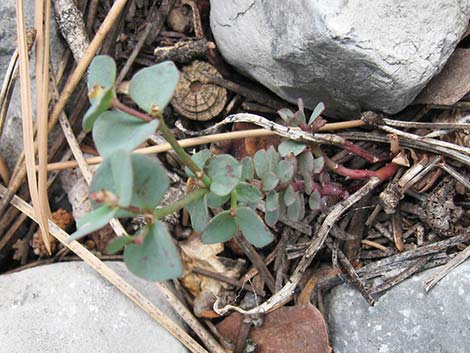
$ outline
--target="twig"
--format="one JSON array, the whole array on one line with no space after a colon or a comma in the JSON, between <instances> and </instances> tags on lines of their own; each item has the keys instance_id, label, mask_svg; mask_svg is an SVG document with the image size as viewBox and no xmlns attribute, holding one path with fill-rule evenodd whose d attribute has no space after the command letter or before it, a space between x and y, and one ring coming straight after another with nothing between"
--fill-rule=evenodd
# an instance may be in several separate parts
<instances>
[{"instance_id":1,"label":"twig","mask_svg":"<svg viewBox=\"0 0 470 353\"><path fill-rule=\"evenodd\" d=\"M322 247L328 235L330 230L340 216L353 205L369 193L382 182L379 178L371 178L365 185L347 199L335 205L331 210L325 219L316 236L310 243L306 251L304 256L300 261L289 280L283 288L262 304L250 310L246 311L235 306L229 305L219 309L219 299L214 305L214 309L220 316L231 310L235 310L247 315L262 313L266 313L276 309L289 301L294 293L297 286L301 279L302 275L308 267L315 256Z\"/></svg>"},{"instance_id":2,"label":"twig","mask_svg":"<svg viewBox=\"0 0 470 353\"><path fill-rule=\"evenodd\" d=\"M417 140L402 136L400 139L400 145L404 147L415 148L420 150L427 151L437 154L441 154L447 156L464 164L470 167L470 157L462 153L458 152L458 148L457 150L451 149L434 144L433 145L434 139L430 142L424 142L421 140ZM362 132L349 132L337 134L340 136L345 138L349 140L356 140L371 141L385 143L389 143L389 139L385 136L374 134Z\"/></svg>"},{"instance_id":3,"label":"twig","mask_svg":"<svg viewBox=\"0 0 470 353\"><path fill-rule=\"evenodd\" d=\"M116 86L118 86L123 80L129 71L134 62L148 37L151 32L154 37L158 35L162 28L168 14L174 4L175 0L164 0L160 6L158 11L154 8L151 9L149 15L145 21L145 27L142 33L139 34L139 39L130 55L127 59L125 64L121 70L116 80Z\"/></svg>"},{"instance_id":4,"label":"twig","mask_svg":"<svg viewBox=\"0 0 470 353\"><path fill-rule=\"evenodd\" d=\"M192 352L201 353L208 353L182 329L170 319L144 296L104 263L77 241L68 241L69 235L54 223L49 221L50 230L52 235L66 247L73 251L77 255L130 299L181 342ZM16 196L11 199L11 204L32 219L37 222L32 207L21 199ZM3 195L7 189L0 185L0 193Z\"/></svg>"},{"instance_id":5,"label":"twig","mask_svg":"<svg viewBox=\"0 0 470 353\"><path fill-rule=\"evenodd\" d=\"M443 267L426 278L424 282L426 291L430 290L442 279L450 272L470 257L470 246L467 246L464 250L459 253Z\"/></svg>"},{"instance_id":6,"label":"twig","mask_svg":"<svg viewBox=\"0 0 470 353\"><path fill-rule=\"evenodd\" d=\"M412 265L404 270L394 277L378 285L370 290L371 294L382 292L394 286L408 278L415 273L421 270L432 256L433 255L429 255L418 259L414 261Z\"/></svg>"},{"instance_id":7,"label":"twig","mask_svg":"<svg viewBox=\"0 0 470 353\"><path fill-rule=\"evenodd\" d=\"M157 282L156 286L159 291L167 300L170 305L176 312L188 325L197 335L205 345L210 353L226 353L226 351L201 324L188 309L178 298L174 292L170 289L166 283Z\"/></svg>"},{"instance_id":8,"label":"twig","mask_svg":"<svg viewBox=\"0 0 470 353\"><path fill-rule=\"evenodd\" d=\"M444 161L441 162L436 165L442 169L452 176L459 182L465 186L466 188L470 190L470 181L464 176Z\"/></svg>"},{"instance_id":9,"label":"twig","mask_svg":"<svg viewBox=\"0 0 470 353\"><path fill-rule=\"evenodd\" d=\"M238 288L243 289L259 294L263 296L266 294L264 293L257 293L257 291L249 285L245 283L245 284L239 283L241 282L233 278L223 275L223 274L207 270L202 268L195 267L191 269L193 272L204 276L210 278L214 279L218 281L223 282Z\"/></svg>"},{"instance_id":10,"label":"twig","mask_svg":"<svg viewBox=\"0 0 470 353\"><path fill-rule=\"evenodd\" d=\"M276 292L275 291L275 281L273 277L267 268L262 259L251 244L247 241L241 233L238 233L235 237L237 243L242 249L246 255L258 270L264 281L272 293Z\"/></svg>"},{"instance_id":11,"label":"twig","mask_svg":"<svg viewBox=\"0 0 470 353\"><path fill-rule=\"evenodd\" d=\"M191 147L221 141L251 137L269 136L276 135L278 132L264 129L253 129L249 130L237 131L197 137L180 140L177 141L182 148ZM156 154L170 151L172 148L169 143L166 143L134 150L135 153L148 154ZM360 121L353 122L337 123L326 124L320 131L346 129L364 124ZM68 169L77 167L78 165L76 161L71 161L67 162L53 163L48 164L48 171ZM90 165L98 164L102 162L102 157L93 157L85 160Z\"/></svg>"},{"instance_id":12,"label":"twig","mask_svg":"<svg viewBox=\"0 0 470 353\"><path fill-rule=\"evenodd\" d=\"M438 129L449 129L453 130L460 129L470 129L470 123L435 123L419 122L405 121L395 120L384 118L382 120L384 124L395 127L408 128L425 129L429 129L433 130Z\"/></svg>"}]
</instances>

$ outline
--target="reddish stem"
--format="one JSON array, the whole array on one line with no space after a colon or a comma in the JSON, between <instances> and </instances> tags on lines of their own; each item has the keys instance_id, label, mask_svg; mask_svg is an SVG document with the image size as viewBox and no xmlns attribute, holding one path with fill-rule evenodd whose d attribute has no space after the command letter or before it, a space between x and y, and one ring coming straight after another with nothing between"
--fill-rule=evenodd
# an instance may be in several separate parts
<instances>
[{"instance_id":1,"label":"reddish stem","mask_svg":"<svg viewBox=\"0 0 470 353\"><path fill-rule=\"evenodd\" d=\"M144 113L138 111L122 103L116 98L115 97L112 101L112 106L117 109L135 117L144 121L149 122L155 119L152 118L152 117Z\"/></svg>"},{"instance_id":2,"label":"reddish stem","mask_svg":"<svg viewBox=\"0 0 470 353\"><path fill-rule=\"evenodd\" d=\"M321 196L339 196L346 199L350 194L339 185L335 183L326 183L322 185L313 181L313 188L319 192ZM304 192L305 190L305 185L304 181L299 180L291 183L291 185L295 191Z\"/></svg>"},{"instance_id":3,"label":"reddish stem","mask_svg":"<svg viewBox=\"0 0 470 353\"><path fill-rule=\"evenodd\" d=\"M346 140L344 140L343 145L344 149L362 158L371 163L375 163L379 161L381 159L380 158L367 151L351 142Z\"/></svg>"}]
</instances>

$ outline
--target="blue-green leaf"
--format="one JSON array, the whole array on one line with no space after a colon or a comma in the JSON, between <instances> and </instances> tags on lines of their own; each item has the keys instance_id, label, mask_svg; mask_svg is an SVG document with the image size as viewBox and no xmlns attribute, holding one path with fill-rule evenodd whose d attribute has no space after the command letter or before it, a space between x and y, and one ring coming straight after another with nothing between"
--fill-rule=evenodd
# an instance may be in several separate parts
<instances>
[{"instance_id":1,"label":"blue-green leaf","mask_svg":"<svg viewBox=\"0 0 470 353\"><path fill-rule=\"evenodd\" d=\"M105 90L97 87L97 92L93 92L92 96L95 96L94 101L85 114L82 124L83 129L87 132L91 131L93 127L95 122L99 117L103 113L107 110L112 107L112 100L115 96L114 87L112 87Z\"/></svg>"},{"instance_id":2,"label":"blue-green leaf","mask_svg":"<svg viewBox=\"0 0 470 353\"><path fill-rule=\"evenodd\" d=\"M210 244L223 242L227 241L232 238L236 234L237 230L237 225L234 218L230 215L230 211L225 211L218 213L215 217L211 219L206 228L202 234L202 242L206 244Z\"/></svg>"},{"instance_id":3,"label":"blue-green leaf","mask_svg":"<svg viewBox=\"0 0 470 353\"><path fill-rule=\"evenodd\" d=\"M314 158L311 152L307 151L305 151L298 156L297 161L298 159L299 170L303 177L304 176L311 176L313 171L314 165Z\"/></svg>"},{"instance_id":4,"label":"blue-green leaf","mask_svg":"<svg viewBox=\"0 0 470 353\"><path fill-rule=\"evenodd\" d=\"M289 185L284 194L284 202L286 206L289 206L293 204L297 198L298 191L297 193L292 186L293 185Z\"/></svg>"},{"instance_id":5,"label":"blue-green leaf","mask_svg":"<svg viewBox=\"0 0 470 353\"><path fill-rule=\"evenodd\" d=\"M277 176L279 177L279 181L282 185L283 184L290 182L293 178L295 169L293 160L288 159L290 160L281 160L278 164L275 171Z\"/></svg>"},{"instance_id":6,"label":"blue-green leaf","mask_svg":"<svg viewBox=\"0 0 470 353\"><path fill-rule=\"evenodd\" d=\"M106 248L106 253L109 254L114 254L121 250L122 249L127 245L132 242L133 238L128 236L118 236L120 237L113 238L108 244Z\"/></svg>"},{"instance_id":7,"label":"blue-green leaf","mask_svg":"<svg viewBox=\"0 0 470 353\"><path fill-rule=\"evenodd\" d=\"M132 164L130 155L127 151L119 150L109 156L111 162L111 166L114 183L116 187L116 194L119 198L119 206L124 207L128 207L132 199L133 191L134 176Z\"/></svg>"},{"instance_id":8,"label":"blue-green leaf","mask_svg":"<svg viewBox=\"0 0 470 353\"><path fill-rule=\"evenodd\" d=\"M97 85L101 88L105 90L110 88L114 86L115 81L116 77L116 66L115 62L112 57L105 55L99 55L94 58L91 63L88 69L88 79L87 86L89 92L92 92ZM90 97L92 105L98 97Z\"/></svg>"},{"instance_id":9,"label":"blue-green leaf","mask_svg":"<svg viewBox=\"0 0 470 353\"><path fill-rule=\"evenodd\" d=\"M246 157L241 161L242 167L242 180L251 181L254 177L254 165L252 160L251 157Z\"/></svg>"},{"instance_id":10,"label":"blue-green leaf","mask_svg":"<svg viewBox=\"0 0 470 353\"><path fill-rule=\"evenodd\" d=\"M129 244L124 251L124 260L129 270L137 276L150 281L162 281L176 278L182 275L183 271L183 267L181 262L179 253L165 225L161 222L157 222L153 225L149 226L149 231L141 245Z\"/></svg>"},{"instance_id":11,"label":"blue-green leaf","mask_svg":"<svg viewBox=\"0 0 470 353\"><path fill-rule=\"evenodd\" d=\"M238 184L240 182L242 169L241 164L230 155L225 154L223 155L219 155L210 161L208 167L208 175L212 181L209 189L214 193L220 196L228 195Z\"/></svg>"},{"instance_id":12,"label":"blue-green leaf","mask_svg":"<svg viewBox=\"0 0 470 353\"><path fill-rule=\"evenodd\" d=\"M309 206L311 210L316 211L321 209L321 196L318 190L314 190L311 194L309 198Z\"/></svg>"},{"instance_id":13,"label":"blue-green leaf","mask_svg":"<svg viewBox=\"0 0 470 353\"><path fill-rule=\"evenodd\" d=\"M319 174L324 168L325 162L323 157L319 157L315 159L313 165L313 174Z\"/></svg>"},{"instance_id":14,"label":"blue-green leaf","mask_svg":"<svg viewBox=\"0 0 470 353\"><path fill-rule=\"evenodd\" d=\"M269 226L273 226L278 222L280 214L280 210L278 209L271 211L266 211L265 214L265 221Z\"/></svg>"},{"instance_id":15,"label":"blue-green leaf","mask_svg":"<svg viewBox=\"0 0 470 353\"><path fill-rule=\"evenodd\" d=\"M242 182L235 189L237 197L237 201L245 203L255 203L259 202L262 198L263 196L261 192L254 186L250 184Z\"/></svg>"},{"instance_id":16,"label":"blue-green leaf","mask_svg":"<svg viewBox=\"0 0 470 353\"><path fill-rule=\"evenodd\" d=\"M130 205L147 210L152 210L158 205L169 187L169 180L166 172L159 162L145 156L137 154L131 154L132 168L134 175L133 193ZM111 163L109 159L105 159L96 172L90 186L90 193L102 190L108 190L117 195L117 191L112 172ZM117 217L127 217L133 215L128 212L122 210L118 212Z\"/></svg>"},{"instance_id":17,"label":"blue-green leaf","mask_svg":"<svg viewBox=\"0 0 470 353\"><path fill-rule=\"evenodd\" d=\"M323 103L321 101L315 108L310 117L308 124L310 126L315 120L318 117L322 114L325 109L325 107Z\"/></svg>"},{"instance_id":18,"label":"blue-green leaf","mask_svg":"<svg viewBox=\"0 0 470 353\"><path fill-rule=\"evenodd\" d=\"M266 150L258 150L255 154L253 159L254 161L255 170L258 177L261 178L269 171L269 165Z\"/></svg>"},{"instance_id":19,"label":"blue-green leaf","mask_svg":"<svg viewBox=\"0 0 470 353\"><path fill-rule=\"evenodd\" d=\"M241 231L246 239L253 245L260 248L265 246L273 241L274 239L273 235L263 221L257 214L253 209L246 207L240 207L236 209L236 221Z\"/></svg>"},{"instance_id":20,"label":"blue-green leaf","mask_svg":"<svg viewBox=\"0 0 470 353\"><path fill-rule=\"evenodd\" d=\"M230 198L230 195L220 196L215 194L211 192L210 191L207 195L207 203L208 207L215 208L220 207L226 203Z\"/></svg>"},{"instance_id":21,"label":"blue-green leaf","mask_svg":"<svg viewBox=\"0 0 470 353\"><path fill-rule=\"evenodd\" d=\"M293 118L294 114L290 109L286 108L283 108L277 111L277 112L283 121L288 122Z\"/></svg>"},{"instance_id":22,"label":"blue-green leaf","mask_svg":"<svg viewBox=\"0 0 470 353\"><path fill-rule=\"evenodd\" d=\"M102 206L94 210L80 218L77 223L77 231L72 234L68 239L69 242L80 238L101 228L107 224L111 219L115 217L116 213L119 210L116 208L111 208L106 205L102 205Z\"/></svg>"},{"instance_id":23,"label":"blue-green leaf","mask_svg":"<svg viewBox=\"0 0 470 353\"><path fill-rule=\"evenodd\" d=\"M210 150L206 149L204 149L192 155L191 158L195 163L201 170L204 169L205 164L212 154ZM189 177L196 178L196 177L188 167L185 167L185 172Z\"/></svg>"},{"instance_id":24,"label":"blue-green leaf","mask_svg":"<svg viewBox=\"0 0 470 353\"><path fill-rule=\"evenodd\" d=\"M268 172L263 176L262 180L263 184L263 189L264 191L268 191L272 190L278 185L279 181L279 179L277 175L272 172Z\"/></svg>"},{"instance_id":25,"label":"blue-green leaf","mask_svg":"<svg viewBox=\"0 0 470 353\"><path fill-rule=\"evenodd\" d=\"M149 122L145 122L126 113L118 111L105 111L95 123L93 129L93 138L98 151L103 157L106 157L116 150L124 150L130 152L148 139L157 128L159 123L157 119L153 120Z\"/></svg>"},{"instance_id":26,"label":"blue-green leaf","mask_svg":"<svg viewBox=\"0 0 470 353\"><path fill-rule=\"evenodd\" d=\"M129 91L129 95L139 107L148 113L151 113L157 109L162 112L171 99L176 88L179 77L179 72L173 62L167 61L142 69L137 74L136 73L130 82Z\"/></svg>"},{"instance_id":27,"label":"blue-green leaf","mask_svg":"<svg viewBox=\"0 0 470 353\"><path fill-rule=\"evenodd\" d=\"M297 141L291 140L286 140L281 143L278 148L279 152L280 153L282 157L284 157L290 153L293 153L295 157L296 156L303 152L307 146L305 143Z\"/></svg>"},{"instance_id":28,"label":"blue-green leaf","mask_svg":"<svg viewBox=\"0 0 470 353\"><path fill-rule=\"evenodd\" d=\"M273 190L271 191L270 191L266 197L266 211L273 211L279 208L279 194Z\"/></svg>"},{"instance_id":29,"label":"blue-green leaf","mask_svg":"<svg viewBox=\"0 0 470 353\"><path fill-rule=\"evenodd\" d=\"M196 232L200 232L204 230L204 229L208 223L209 219L208 207L207 202L207 197L206 195L193 202L186 207L190 215L191 220L191 224L193 228Z\"/></svg>"}]
</instances>

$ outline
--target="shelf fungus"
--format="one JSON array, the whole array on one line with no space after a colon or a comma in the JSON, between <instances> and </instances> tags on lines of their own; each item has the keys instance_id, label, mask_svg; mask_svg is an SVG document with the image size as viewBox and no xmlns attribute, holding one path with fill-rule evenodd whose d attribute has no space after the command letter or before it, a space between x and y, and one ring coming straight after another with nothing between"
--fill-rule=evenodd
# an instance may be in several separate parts
<instances>
[{"instance_id":1,"label":"shelf fungus","mask_svg":"<svg viewBox=\"0 0 470 353\"><path fill-rule=\"evenodd\" d=\"M225 106L227 98L227 93L224 88L211 83L211 77L222 78L217 69L208 63L201 61L194 61L192 64L183 68L174 96L171 103L177 113L189 119L199 121L207 121L212 119L221 113Z\"/></svg>"}]
</instances>

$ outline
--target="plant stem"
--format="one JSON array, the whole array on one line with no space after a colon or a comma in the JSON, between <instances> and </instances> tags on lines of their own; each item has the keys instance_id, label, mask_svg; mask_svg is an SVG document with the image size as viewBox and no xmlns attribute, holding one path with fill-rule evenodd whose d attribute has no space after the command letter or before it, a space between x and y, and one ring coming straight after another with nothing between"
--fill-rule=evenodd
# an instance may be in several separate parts
<instances>
[{"instance_id":1,"label":"plant stem","mask_svg":"<svg viewBox=\"0 0 470 353\"><path fill-rule=\"evenodd\" d=\"M201 170L181 146L178 142L176 138L165 123L163 116L160 111L156 116L159 120L159 129L165 139L170 145L181 160L197 177L201 179L205 186L209 187L211 182L210 178ZM121 102L115 97L112 101L112 105L113 107L131 115L137 118L147 122L154 120L152 116L138 111L126 105Z\"/></svg>"},{"instance_id":2,"label":"plant stem","mask_svg":"<svg viewBox=\"0 0 470 353\"><path fill-rule=\"evenodd\" d=\"M205 186L209 187L211 183L210 179L196 164L181 146L175 137L166 124L160 112L159 116L160 122L159 129L165 139L171 146L175 152L180 158L183 163L197 176L201 179Z\"/></svg>"},{"instance_id":3,"label":"plant stem","mask_svg":"<svg viewBox=\"0 0 470 353\"><path fill-rule=\"evenodd\" d=\"M199 189L192 192L181 199L164 207L155 209L153 212L155 219L160 219L169 215L182 209L188 205L206 195L210 191L207 189Z\"/></svg>"},{"instance_id":4,"label":"plant stem","mask_svg":"<svg viewBox=\"0 0 470 353\"><path fill-rule=\"evenodd\" d=\"M144 113L138 111L126 105L121 102L116 98L114 98L111 103L113 107L121 111L133 116L146 122L149 122L155 119Z\"/></svg>"},{"instance_id":5,"label":"plant stem","mask_svg":"<svg viewBox=\"0 0 470 353\"><path fill-rule=\"evenodd\" d=\"M232 210L235 210L237 207L237 195L235 190L233 190L230 195L230 206Z\"/></svg>"}]
</instances>

